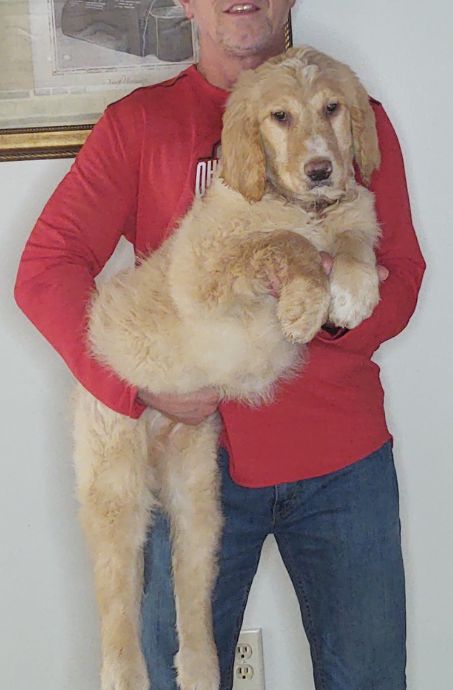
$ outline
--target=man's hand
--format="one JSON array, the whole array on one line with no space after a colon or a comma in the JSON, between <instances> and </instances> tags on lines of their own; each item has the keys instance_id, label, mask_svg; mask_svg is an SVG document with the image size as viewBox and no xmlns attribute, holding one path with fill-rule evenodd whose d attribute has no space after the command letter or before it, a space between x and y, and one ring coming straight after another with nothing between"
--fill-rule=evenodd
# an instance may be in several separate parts
<instances>
[{"instance_id":1,"label":"man's hand","mask_svg":"<svg viewBox=\"0 0 453 690\"><path fill-rule=\"evenodd\" d=\"M389 270L386 267L379 265L377 267L379 279L381 283L382 282L384 281L388 278L389 274Z\"/></svg>"},{"instance_id":2,"label":"man's hand","mask_svg":"<svg viewBox=\"0 0 453 690\"><path fill-rule=\"evenodd\" d=\"M326 275L329 276L331 272L333 264L333 257L328 253L322 250L320 253L322 267ZM281 289L281 284L276 275L271 275L269 278L269 283L268 288L271 295L277 298L279 297ZM379 279L381 282L386 280L389 274L388 269L383 266L378 265L377 268Z\"/></svg>"},{"instance_id":3,"label":"man's hand","mask_svg":"<svg viewBox=\"0 0 453 690\"><path fill-rule=\"evenodd\" d=\"M321 261L324 272L328 275L331 273L333 263L333 259L331 255L326 252L322 251L320 253L321 257ZM378 265L377 269L380 282L384 281L388 278L389 274L389 270L384 266Z\"/></svg>"},{"instance_id":4,"label":"man's hand","mask_svg":"<svg viewBox=\"0 0 453 690\"><path fill-rule=\"evenodd\" d=\"M152 408L159 411L173 421L187 425L196 426L216 411L220 401L217 393L215 389L205 388L194 393L182 395L176 394L153 394L152 392L142 389L139 390L139 401Z\"/></svg>"}]
</instances>

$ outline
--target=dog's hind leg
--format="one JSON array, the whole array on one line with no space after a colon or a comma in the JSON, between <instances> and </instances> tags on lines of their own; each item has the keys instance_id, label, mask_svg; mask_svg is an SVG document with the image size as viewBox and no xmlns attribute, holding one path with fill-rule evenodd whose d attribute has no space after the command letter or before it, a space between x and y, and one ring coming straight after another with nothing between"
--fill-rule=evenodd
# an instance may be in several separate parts
<instances>
[{"instance_id":1,"label":"dog's hind leg","mask_svg":"<svg viewBox=\"0 0 453 690\"><path fill-rule=\"evenodd\" d=\"M216 560L222 522L219 491L219 474L217 464L218 423L216 418L211 418L195 428L183 426L176 430L169 443L166 464L170 470L165 477L163 484L163 503L170 516L172 528L173 570L179 644L179 650L175 659L178 683L181 690L219 690L219 675L217 654L213 638L211 598L217 572Z\"/></svg>"},{"instance_id":2,"label":"dog's hind leg","mask_svg":"<svg viewBox=\"0 0 453 690\"><path fill-rule=\"evenodd\" d=\"M119 415L98 402L87 392L80 389L75 412L75 459L78 495L80 503L80 518L91 552L94 566L95 586L101 622L102 662L102 690L148 690L149 684L145 663L141 651L139 625L139 609L142 590L143 562L143 547L154 501L149 484L149 470L147 450L146 420L135 420Z\"/></svg>"}]
</instances>

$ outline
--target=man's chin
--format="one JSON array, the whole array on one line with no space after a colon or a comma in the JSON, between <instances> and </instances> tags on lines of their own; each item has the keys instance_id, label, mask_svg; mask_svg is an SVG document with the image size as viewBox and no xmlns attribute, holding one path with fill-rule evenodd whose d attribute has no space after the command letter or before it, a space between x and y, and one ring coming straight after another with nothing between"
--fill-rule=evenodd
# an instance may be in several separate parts
<instances>
[{"instance_id":1,"label":"man's chin","mask_svg":"<svg viewBox=\"0 0 453 690\"><path fill-rule=\"evenodd\" d=\"M233 37L224 36L222 42L224 48L229 55L236 57L262 57L271 49L271 36L262 33L258 34L248 35L235 40Z\"/></svg>"},{"instance_id":2,"label":"man's chin","mask_svg":"<svg viewBox=\"0 0 453 690\"><path fill-rule=\"evenodd\" d=\"M262 58L265 47L260 45L252 44L254 45L243 46L245 45L225 45L226 53L232 57L239 58L256 58L260 60L257 64L257 66L262 62Z\"/></svg>"}]
</instances>

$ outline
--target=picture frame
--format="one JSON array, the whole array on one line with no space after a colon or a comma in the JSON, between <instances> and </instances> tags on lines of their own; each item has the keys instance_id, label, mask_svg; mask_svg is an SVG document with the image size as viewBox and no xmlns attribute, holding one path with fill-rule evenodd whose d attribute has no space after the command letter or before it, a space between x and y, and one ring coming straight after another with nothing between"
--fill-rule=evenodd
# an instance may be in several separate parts
<instances>
[{"instance_id":1,"label":"picture frame","mask_svg":"<svg viewBox=\"0 0 453 690\"><path fill-rule=\"evenodd\" d=\"M197 60L198 48L195 27L185 16L176 0L1 0L0 9L0 50L6 54L0 78L0 161L66 158L75 157L106 106L136 88L170 78ZM290 16L285 31L285 46L292 46L292 28Z\"/></svg>"}]
</instances>

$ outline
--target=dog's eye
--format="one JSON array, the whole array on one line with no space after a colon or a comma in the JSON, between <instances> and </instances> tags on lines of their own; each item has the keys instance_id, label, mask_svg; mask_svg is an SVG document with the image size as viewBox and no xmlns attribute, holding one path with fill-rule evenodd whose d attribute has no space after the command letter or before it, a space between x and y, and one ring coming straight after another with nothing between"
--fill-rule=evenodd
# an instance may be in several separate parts
<instances>
[{"instance_id":1,"label":"dog's eye","mask_svg":"<svg viewBox=\"0 0 453 690\"><path fill-rule=\"evenodd\" d=\"M291 118L290 114L284 111L276 111L271 113L272 117L272 118L280 123L287 124L291 123L290 122Z\"/></svg>"},{"instance_id":2,"label":"dog's eye","mask_svg":"<svg viewBox=\"0 0 453 690\"><path fill-rule=\"evenodd\" d=\"M329 116L335 113L339 108L339 104L336 102L331 102L327 104L326 109L326 114Z\"/></svg>"}]
</instances>

